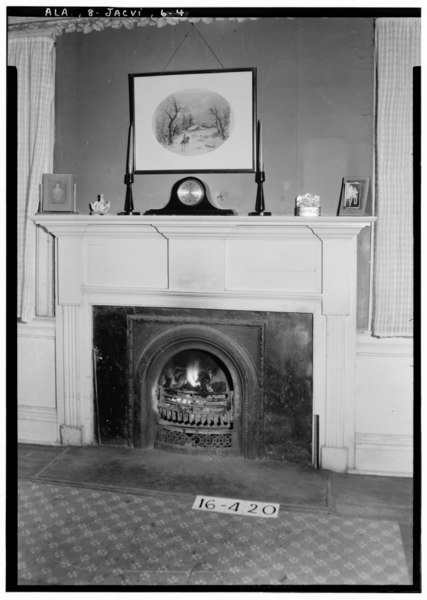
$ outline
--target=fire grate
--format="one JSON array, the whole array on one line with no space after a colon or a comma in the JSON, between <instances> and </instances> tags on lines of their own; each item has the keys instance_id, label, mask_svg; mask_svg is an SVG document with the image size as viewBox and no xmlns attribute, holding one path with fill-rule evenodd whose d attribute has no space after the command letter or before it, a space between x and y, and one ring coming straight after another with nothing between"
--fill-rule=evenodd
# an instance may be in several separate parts
<instances>
[{"instance_id":1,"label":"fire grate","mask_svg":"<svg viewBox=\"0 0 427 600\"><path fill-rule=\"evenodd\" d=\"M158 411L160 423L177 423L191 427L213 428L217 427L231 429L233 421L233 413L232 408L233 392L231 391L220 394L210 394L203 396L198 392L167 389L163 386L158 386Z\"/></svg>"}]
</instances>

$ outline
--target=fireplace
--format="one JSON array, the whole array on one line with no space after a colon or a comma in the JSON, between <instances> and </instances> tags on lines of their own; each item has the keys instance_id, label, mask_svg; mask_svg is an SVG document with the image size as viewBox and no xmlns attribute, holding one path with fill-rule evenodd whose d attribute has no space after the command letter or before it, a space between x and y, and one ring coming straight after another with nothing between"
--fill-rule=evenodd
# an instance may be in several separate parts
<instances>
[{"instance_id":1,"label":"fireplace","mask_svg":"<svg viewBox=\"0 0 427 600\"><path fill-rule=\"evenodd\" d=\"M355 369L356 347L357 234L376 220L372 217L327 217L305 218L285 216L259 217L186 217L134 216L128 219L119 216L51 215L36 215L35 222L56 237L56 416L63 445L93 444L105 440L142 447L156 444L157 434L151 416L154 390L148 390L149 381L156 388L166 363L184 350L203 352L225 367L233 400L241 393L241 412L239 418L233 406L233 429L242 456L271 458L308 453L312 442L313 421L316 416L320 467L340 472L355 468ZM247 358L245 369L229 357L227 343L221 350L207 337L192 340L192 348L173 348L172 336L164 362L160 352L127 340L128 317L168 317L174 314L187 321L169 324L179 331L179 326L205 332L211 324L199 321L200 311L210 311L209 318L220 315L250 321L269 315L263 325L265 333L262 369L244 342L231 333L232 324L213 323L212 328L239 347ZM277 334L286 331L285 353L271 362L267 345L277 345ZM300 360L300 348L288 340L306 338L309 332L311 360ZM117 311L109 315L108 326L97 332L97 311ZM157 366L155 379L145 367L148 361ZM310 444L298 443L308 435ZM152 313L166 309L170 314ZM104 347L102 337L110 341ZM117 324L121 335L114 333Z\"/></svg>"},{"instance_id":2,"label":"fireplace","mask_svg":"<svg viewBox=\"0 0 427 600\"><path fill-rule=\"evenodd\" d=\"M95 306L94 311L94 341L96 352L96 369L98 420L101 444L112 443L177 452L240 455L247 458L268 458L310 464L312 460L313 386L313 322L311 315L305 314L252 311L168 309L132 307Z\"/></svg>"}]
</instances>

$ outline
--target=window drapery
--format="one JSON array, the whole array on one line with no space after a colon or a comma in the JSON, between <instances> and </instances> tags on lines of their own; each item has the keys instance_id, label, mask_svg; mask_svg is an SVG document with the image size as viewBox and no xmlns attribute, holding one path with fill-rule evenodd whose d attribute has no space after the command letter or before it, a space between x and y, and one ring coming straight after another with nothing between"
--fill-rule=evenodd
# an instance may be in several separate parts
<instances>
[{"instance_id":1,"label":"window drapery","mask_svg":"<svg viewBox=\"0 0 427 600\"><path fill-rule=\"evenodd\" d=\"M53 172L54 124L55 62L55 38L44 31L44 35L11 35L8 40L8 64L17 67L18 81L18 131L17 238L18 267L17 280L18 317L24 322L31 321L35 313L36 268L36 227L31 218L37 212L39 203L39 189L42 174Z\"/></svg>"},{"instance_id":2,"label":"window drapery","mask_svg":"<svg viewBox=\"0 0 427 600\"><path fill-rule=\"evenodd\" d=\"M409 337L413 335L413 127L413 87L412 83L413 67L420 65L420 20L415 18L381 18L376 21L377 83L376 195L378 220L376 233L373 316L373 335L380 337Z\"/></svg>"}]
</instances>

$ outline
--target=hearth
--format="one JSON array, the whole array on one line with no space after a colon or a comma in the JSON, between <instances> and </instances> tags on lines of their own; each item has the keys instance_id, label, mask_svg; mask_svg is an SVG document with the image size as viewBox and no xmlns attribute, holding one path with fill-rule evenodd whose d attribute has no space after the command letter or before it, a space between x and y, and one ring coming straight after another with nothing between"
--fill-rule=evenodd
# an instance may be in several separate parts
<instances>
[{"instance_id":1,"label":"hearth","mask_svg":"<svg viewBox=\"0 0 427 600\"><path fill-rule=\"evenodd\" d=\"M97 358L96 370L99 441L104 444L117 443L137 447L195 454L230 454L251 458L285 459L310 464L312 456L312 316L307 314L248 311L205 310L128 307L94 307L94 340Z\"/></svg>"}]
</instances>

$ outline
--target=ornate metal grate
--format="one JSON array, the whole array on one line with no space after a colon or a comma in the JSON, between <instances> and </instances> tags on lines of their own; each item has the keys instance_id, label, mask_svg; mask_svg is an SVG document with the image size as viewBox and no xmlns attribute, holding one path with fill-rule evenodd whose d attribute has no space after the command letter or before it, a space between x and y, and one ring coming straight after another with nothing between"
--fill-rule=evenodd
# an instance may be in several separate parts
<instances>
[{"instance_id":1,"label":"ornate metal grate","mask_svg":"<svg viewBox=\"0 0 427 600\"><path fill-rule=\"evenodd\" d=\"M157 406L158 410L158 420L160 424L165 423L197 428L210 429L220 428L221 429L231 429L233 422L233 392L230 391L219 394L212 393L201 395L200 392L194 392L186 390L172 390L159 385L157 391L158 402Z\"/></svg>"},{"instance_id":2,"label":"ornate metal grate","mask_svg":"<svg viewBox=\"0 0 427 600\"><path fill-rule=\"evenodd\" d=\"M157 429L157 437L156 441L168 445L189 448L232 448L231 432L213 433L205 431L178 429L158 425Z\"/></svg>"}]
</instances>

